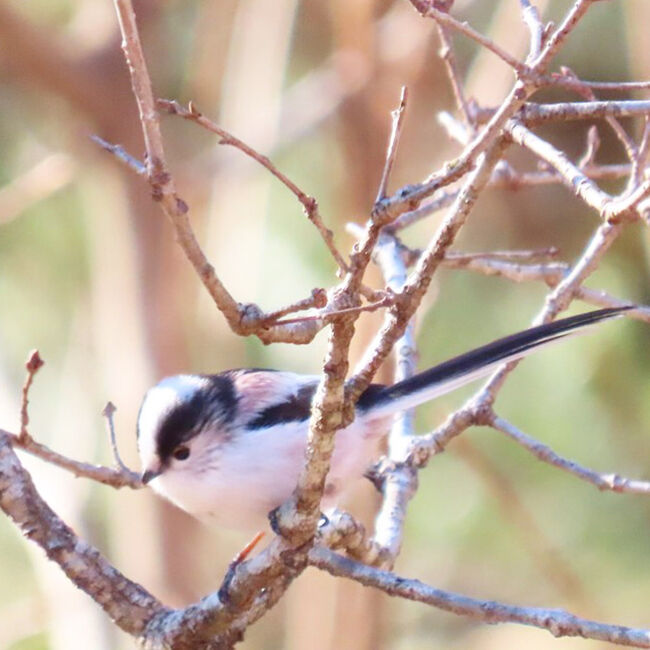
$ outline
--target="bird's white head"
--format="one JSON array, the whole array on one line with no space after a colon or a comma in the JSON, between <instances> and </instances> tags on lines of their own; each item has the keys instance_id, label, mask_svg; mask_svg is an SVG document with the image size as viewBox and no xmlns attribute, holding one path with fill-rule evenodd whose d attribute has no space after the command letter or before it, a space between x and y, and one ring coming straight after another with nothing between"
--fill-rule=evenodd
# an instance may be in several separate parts
<instances>
[{"instance_id":1,"label":"bird's white head","mask_svg":"<svg viewBox=\"0 0 650 650\"><path fill-rule=\"evenodd\" d=\"M165 478L177 477L181 475L196 476L213 464L215 448L227 439L228 426L234 419L237 401L232 382L225 378L217 376L178 375L166 378L148 391L141 406L138 418L138 447L143 470L143 481L160 491Z\"/></svg>"}]
</instances>

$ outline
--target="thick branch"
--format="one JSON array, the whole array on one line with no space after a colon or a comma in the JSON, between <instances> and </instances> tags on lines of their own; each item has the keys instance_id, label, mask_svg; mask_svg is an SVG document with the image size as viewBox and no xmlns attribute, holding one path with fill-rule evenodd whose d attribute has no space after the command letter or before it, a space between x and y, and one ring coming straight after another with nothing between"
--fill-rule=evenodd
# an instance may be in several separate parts
<instances>
[{"instance_id":1,"label":"thick branch","mask_svg":"<svg viewBox=\"0 0 650 650\"><path fill-rule=\"evenodd\" d=\"M0 507L16 524L25 536L40 546L51 560L57 563L71 581L78 587L90 595L107 613L118 626L135 637L140 636L153 615L166 611L162 604L140 586L127 578L110 565L98 551L78 538L70 528L57 516L41 498L35 488L29 475L20 463L12 448L13 444L12 436L0 430Z\"/></svg>"}]
</instances>

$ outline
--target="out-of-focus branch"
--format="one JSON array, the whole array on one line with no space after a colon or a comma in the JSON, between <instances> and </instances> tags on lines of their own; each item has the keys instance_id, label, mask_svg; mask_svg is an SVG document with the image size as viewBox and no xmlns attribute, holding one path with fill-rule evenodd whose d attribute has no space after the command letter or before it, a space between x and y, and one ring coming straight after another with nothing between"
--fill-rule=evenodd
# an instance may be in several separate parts
<instances>
[{"instance_id":1,"label":"out-of-focus branch","mask_svg":"<svg viewBox=\"0 0 650 650\"><path fill-rule=\"evenodd\" d=\"M439 54L444 62L449 80L456 103L465 124L470 128L473 123L472 117L462 84L452 44L451 36L447 27L438 22L438 34L441 45Z\"/></svg>"},{"instance_id":2,"label":"out-of-focus branch","mask_svg":"<svg viewBox=\"0 0 650 650\"><path fill-rule=\"evenodd\" d=\"M563 610L513 606L494 601L476 599L432 587L418 580L405 578L386 571L358 563L351 559L343 557L328 549L320 547L310 550L309 563L335 576L351 578L364 585L379 589L392 596L396 596L424 603L451 613L466 616L488 623L518 623L548 630L554 637L576 636L615 643L620 645L644 648L650 648L650 630L606 624L581 618Z\"/></svg>"},{"instance_id":3,"label":"out-of-focus branch","mask_svg":"<svg viewBox=\"0 0 650 650\"><path fill-rule=\"evenodd\" d=\"M24 173L0 188L0 224L6 224L18 216L35 203L49 196L65 186L73 180L76 171L74 163L70 156L62 153L53 153L46 156Z\"/></svg>"},{"instance_id":4,"label":"out-of-focus branch","mask_svg":"<svg viewBox=\"0 0 650 650\"><path fill-rule=\"evenodd\" d=\"M607 490L621 493L640 494L650 494L650 482L626 478L616 473L605 474L596 472L582 466L574 461L563 458L555 452L548 446L526 434L506 420L495 415L490 423L493 428L503 433L518 444L522 446L540 460L572 474L580 479L592 484L600 490Z\"/></svg>"}]
</instances>

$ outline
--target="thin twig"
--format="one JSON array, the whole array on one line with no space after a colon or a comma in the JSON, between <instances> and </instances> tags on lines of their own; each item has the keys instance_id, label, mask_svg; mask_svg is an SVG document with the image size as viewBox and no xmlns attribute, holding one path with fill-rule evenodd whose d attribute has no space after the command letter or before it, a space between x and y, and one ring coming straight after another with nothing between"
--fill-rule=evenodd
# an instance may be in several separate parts
<instances>
[{"instance_id":1,"label":"thin twig","mask_svg":"<svg viewBox=\"0 0 650 650\"><path fill-rule=\"evenodd\" d=\"M536 126L551 121L565 121L614 117L621 118L626 117L645 116L650 114L650 100L608 100L606 101L562 102L550 104L540 104L532 102L528 102L522 106L517 117L519 121L528 126Z\"/></svg>"},{"instance_id":2,"label":"thin twig","mask_svg":"<svg viewBox=\"0 0 650 650\"><path fill-rule=\"evenodd\" d=\"M427 3L426 9L420 12L426 17L433 18L438 24L455 30L461 33L493 53L504 62L516 71L519 75L526 76L530 76L531 72L530 68L521 62L498 45L490 38L473 29L467 22L458 20L449 14L434 7L432 3Z\"/></svg>"},{"instance_id":3,"label":"thin twig","mask_svg":"<svg viewBox=\"0 0 650 650\"><path fill-rule=\"evenodd\" d=\"M134 157L127 153L121 145L112 144L97 135L91 135L90 138L103 149L113 155L138 175L145 176L147 175L147 169L145 165Z\"/></svg>"},{"instance_id":4,"label":"thin twig","mask_svg":"<svg viewBox=\"0 0 650 650\"><path fill-rule=\"evenodd\" d=\"M601 90L627 92L638 90L650 90L650 81L592 81L580 79L567 79L562 73L555 73L543 79L543 82L549 85L557 85L572 88L579 86L585 86L597 90Z\"/></svg>"},{"instance_id":5,"label":"thin twig","mask_svg":"<svg viewBox=\"0 0 650 650\"><path fill-rule=\"evenodd\" d=\"M634 159L632 172L630 175L630 190L642 183L650 154L650 114L645 116L644 121L644 125L641 140Z\"/></svg>"},{"instance_id":6,"label":"thin twig","mask_svg":"<svg viewBox=\"0 0 650 650\"><path fill-rule=\"evenodd\" d=\"M529 0L519 0L520 2L523 21L530 33L530 43L529 52L526 59L526 64L530 64L541 54L542 43L544 32L544 26L540 18L537 8L531 4Z\"/></svg>"},{"instance_id":7,"label":"thin twig","mask_svg":"<svg viewBox=\"0 0 650 650\"><path fill-rule=\"evenodd\" d=\"M309 563L335 576L350 578L364 585L379 589L390 595L424 603L451 613L468 617L491 624L513 622L548 630L554 637L575 636L605 641L627 646L650 648L650 630L605 624L581 618L563 610L513 606L494 601L476 599L432 587L418 580L405 578L396 574L362 564L341 556L326 548L318 547L309 552Z\"/></svg>"},{"instance_id":8,"label":"thin twig","mask_svg":"<svg viewBox=\"0 0 650 650\"><path fill-rule=\"evenodd\" d=\"M22 450L51 464L70 472L77 477L87 478L115 488L127 487L138 489L144 487L138 474L129 470L116 469L84 462L76 461L65 456L34 440L31 436L21 439L19 435L0 429L0 434L8 437L14 447Z\"/></svg>"},{"instance_id":9,"label":"thin twig","mask_svg":"<svg viewBox=\"0 0 650 650\"><path fill-rule=\"evenodd\" d=\"M561 177L567 186L586 203L601 215L605 207L612 201L612 197L602 190L573 163L569 159L564 153L545 140L535 134L518 121L512 120L509 126L509 132L514 141L534 153L551 166Z\"/></svg>"},{"instance_id":10,"label":"thin twig","mask_svg":"<svg viewBox=\"0 0 650 650\"><path fill-rule=\"evenodd\" d=\"M612 116L608 116L604 119L609 125L621 143L630 162L635 161L637 152L635 143L625 130L616 117ZM588 87L584 87L578 91L583 97L589 101L596 101L596 96L593 89ZM565 67L562 70L566 77L576 76L571 69Z\"/></svg>"},{"instance_id":11,"label":"thin twig","mask_svg":"<svg viewBox=\"0 0 650 650\"><path fill-rule=\"evenodd\" d=\"M385 198L388 183L394 164L401 135L403 120L408 99L408 89L404 86L401 90L400 103L397 109L392 112L392 123L390 135L383 172L379 185L376 200L378 202Z\"/></svg>"},{"instance_id":12,"label":"thin twig","mask_svg":"<svg viewBox=\"0 0 650 650\"><path fill-rule=\"evenodd\" d=\"M640 494L650 494L650 482L626 478L618 474L613 473L607 474L596 472L570 460L564 458L555 452L548 446L526 434L506 420L495 415L491 420L491 427L501 432L533 454L536 458L557 468L572 474L580 479L593 485L602 491L611 491L619 493Z\"/></svg>"},{"instance_id":13,"label":"thin twig","mask_svg":"<svg viewBox=\"0 0 650 650\"><path fill-rule=\"evenodd\" d=\"M303 207L306 216L314 224L331 254L342 272L346 272L349 267L335 245L332 231L325 226L319 212L318 204L315 198L306 194L290 179L274 165L271 160L219 126L200 112L191 101L186 108L176 101L163 99L157 99L157 105L171 114L196 123L207 130L219 136L219 144L232 146L238 149L259 163L286 186L296 197Z\"/></svg>"},{"instance_id":14,"label":"thin twig","mask_svg":"<svg viewBox=\"0 0 650 650\"><path fill-rule=\"evenodd\" d=\"M324 308L328 301L326 289L318 288L313 290L310 296L288 306L267 314L263 322L270 325L276 324L286 315L300 311L316 308Z\"/></svg>"},{"instance_id":15,"label":"thin twig","mask_svg":"<svg viewBox=\"0 0 650 650\"><path fill-rule=\"evenodd\" d=\"M290 319L286 319L276 322L281 325L310 321L315 320L315 321L332 322L342 315L347 315L358 314L366 312L370 313L382 308L389 307L394 304L394 297L390 294L386 294L382 299L369 303L353 307L329 310L317 314L311 315L307 315Z\"/></svg>"},{"instance_id":16,"label":"thin twig","mask_svg":"<svg viewBox=\"0 0 650 650\"><path fill-rule=\"evenodd\" d=\"M75 534L51 509L41 498L27 472L21 464L12 447L16 445L16 438L0 429L0 508L11 517L24 534L44 550L48 557L59 565L71 582L94 598L97 603L102 606L116 624L136 638L142 633L151 617L159 612L168 611L151 594L119 572L94 548L80 539Z\"/></svg>"},{"instance_id":17,"label":"thin twig","mask_svg":"<svg viewBox=\"0 0 650 650\"><path fill-rule=\"evenodd\" d=\"M30 354L25 364L27 375L22 390L22 395L20 417L20 432L18 438L22 443L28 441L30 437L27 429L29 422L28 406L29 400L29 392L35 375L44 364L39 354L38 350L33 350Z\"/></svg>"},{"instance_id":18,"label":"thin twig","mask_svg":"<svg viewBox=\"0 0 650 650\"><path fill-rule=\"evenodd\" d=\"M121 471L130 474L135 474L125 464L122 460L118 449L115 431L113 415L117 409L113 403L109 401L102 411L102 415L105 417L111 446L115 462Z\"/></svg>"},{"instance_id":19,"label":"thin twig","mask_svg":"<svg viewBox=\"0 0 650 650\"><path fill-rule=\"evenodd\" d=\"M188 206L176 193L173 179L167 167L156 105L139 35L134 11L131 0L114 0L122 37L122 47L129 71L134 95L138 105L146 152L147 175L154 200L159 201L163 210L173 225L178 242L206 289L234 332L243 335L253 334L266 343L277 341L300 343L309 343L320 330L320 325L316 322L301 323L282 327L263 325L264 313L256 304L239 304L223 284L198 243L188 217Z\"/></svg>"},{"instance_id":20,"label":"thin twig","mask_svg":"<svg viewBox=\"0 0 650 650\"><path fill-rule=\"evenodd\" d=\"M437 22L438 34L441 45L439 54L444 62L456 104L463 118L463 122L470 128L472 127L472 119L468 104L462 85L455 55L452 46L452 41L447 27Z\"/></svg>"}]
</instances>

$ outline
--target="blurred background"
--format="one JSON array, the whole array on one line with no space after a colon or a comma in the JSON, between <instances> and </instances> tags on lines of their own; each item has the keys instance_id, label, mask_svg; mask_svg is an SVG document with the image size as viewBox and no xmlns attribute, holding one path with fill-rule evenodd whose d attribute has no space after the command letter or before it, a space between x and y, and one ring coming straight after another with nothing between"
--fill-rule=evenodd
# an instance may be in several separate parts
<instances>
[{"instance_id":1,"label":"blurred background","mask_svg":"<svg viewBox=\"0 0 650 650\"><path fill-rule=\"evenodd\" d=\"M16 431L25 358L36 347L46 362L31 391L31 432L37 439L76 459L112 463L101 410L108 399L116 403L119 446L127 462L136 469L135 421L141 395L161 376L179 371L208 372L247 365L317 372L326 346L324 334L308 346L264 345L232 335L174 242L173 232L142 182L88 139L93 132L141 157L143 145L109 0L2 0L0 16L0 426ZM391 189L420 180L459 151L435 120L439 109L455 110L433 22L421 19L406 0L140 0L135 6L157 95L195 103L200 110L275 161L304 191L316 197L342 251L353 245L344 224L365 222L377 191L393 109L405 84L411 95ZM398 571L442 588L523 605L563 607L583 616L648 628L650 500L602 492L539 462L489 429L472 429L420 474L420 490L411 507ZM262 168L193 125L168 116L163 121L169 163L206 253L235 297L272 310L335 282L333 262L292 196ZM591 335L538 355L520 366L498 399L497 411L562 454L599 470L650 479L650 330L637 322L617 321ZM233 532L207 529L145 491L114 490L74 478L35 459L24 459L43 495L62 516L124 572L171 605L182 606L217 588L229 560L248 539ZM396 600L310 570L293 585L286 598L248 633L242 648L332 649L505 648L600 648L596 641L552 639L547 633L517 626L488 627L414 603ZM0 516L0 648L15 650L123 649L133 647L90 599L77 590ZM417 322L421 368L526 326L542 305L545 287L445 270L438 274ZM488 191L455 246L460 251L559 246L563 260L574 260L599 221L562 187L544 188ZM648 79L650 4L642 0L595 3L556 61L588 80ZM639 224L629 228L588 283L634 301L650 303L648 235ZM456 3L453 12L523 59L528 43L516 0L468 1ZM467 94L492 107L506 95L513 81L511 70L461 37L453 39ZM574 158L583 151L588 122L539 130ZM430 431L472 391L467 389L420 410L417 429ZM377 499L370 487L361 485L349 508L370 523ZM352 356L358 359L381 320L377 314L362 318ZM603 127L599 162L624 161L620 143ZM424 245L441 217L436 214L404 234L409 244ZM537 1L546 21L561 19L570 1ZM527 169L532 162L516 151L512 159ZM574 97L554 91L547 100ZM604 184L611 191L622 188L621 181ZM624 123L637 136L640 124Z\"/></svg>"}]
</instances>

